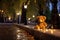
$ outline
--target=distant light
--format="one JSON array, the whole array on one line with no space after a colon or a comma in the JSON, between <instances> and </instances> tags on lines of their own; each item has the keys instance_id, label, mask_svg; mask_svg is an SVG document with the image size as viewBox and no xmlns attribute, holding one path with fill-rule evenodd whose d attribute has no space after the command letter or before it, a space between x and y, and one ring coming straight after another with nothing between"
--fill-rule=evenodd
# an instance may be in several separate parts
<instances>
[{"instance_id":1,"label":"distant light","mask_svg":"<svg viewBox=\"0 0 60 40\"><path fill-rule=\"evenodd\" d=\"M33 15L33 19L35 16L36 15Z\"/></svg>"},{"instance_id":2,"label":"distant light","mask_svg":"<svg viewBox=\"0 0 60 40\"><path fill-rule=\"evenodd\" d=\"M20 37L20 35L17 35L17 37Z\"/></svg>"},{"instance_id":3,"label":"distant light","mask_svg":"<svg viewBox=\"0 0 60 40\"><path fill-rule=\"evenodd\" d=\"M17 30L17 32L20 32L20 30Z\"/></svg>"},{"instance_id":4,"label":"distant light","mask_svg":"<svg viewBox=\"0 0 60 40\"><path fill-rule=\"evenodd\" d=\"M20 39L20 35L17 35L17 39Z\"/></svg>"},{"instance_id":5,"label":"distant light","mask_svg":"<svg viewBox=\"0 0 60 40\"><path fill-rule=\"evenodd\" d=\"M57 31L55 29L52 31Z\"/></svg>"},{"instance_id":6,"label":"distant light","mask_svg":"<svg viewBox=\"0 0 60 40\"><path fill-rule=\"evenodd\" d=\"M47 28L46 31L49 31Z\"/></svg>"},{"instance_id":7,"label":"distant light","mask_svg":"<svg viewBox=\"0 0 60 40\"><path fill-rule=\"evenodd\" d=\"M24 8L27 9L27 5L24 5Z\"/></svg>"},{"instance_id":8,"label":"distant light","mask_svg":"<svg viewBox=\"0 0 60 40\"><path fill-rule=\"evenodd\" d=\"M3 9L2 12L4 12Z\"/></svg>"},{"instance_id":9,"label":"distant light","mask_svg":"<svg viewBox=\"0 0 60 40\"><path fill-rule=\"evenodd\" d=\"M53 30L53 25L51 27Z\"/></svg>"},{"instance_id":10,"label":"distant light","mask_svg":"<svg viewBox=\"0 0 60 40\"><path fill-rule=\"evenodd\" d=\"M53 32L55 31L51 30L51 34L55 33Z\"/></svg>"},{"instance_id":11,"label":"distant light","mask_svg":"<svg viewBox=\"0 0 60 40\"><path fill-rule=\"evenodd\" d=\"M10 20L11 20L11 17L7 18Z\"/></svg>"},{"instance_id":12,"label":"distant light","mask_svg":"<svg viewBox=\"0 0 60 40\"><path fill-rule=\"evenodd\" d=\"M0 12L5 12L2 10L0 10Z\"/></svg>"},{"instance_id":13,"label":"distant light","mask_svg":"<svg viewBox=\"0 0 60 40\"><path fill-rule=\"evenodd\" d=\"M24 26L27 27L29 28L29 26Z\"/></svg>"},{"instance_id":14,"label":"distant light","mask_svg":"<svg viewBox=\"0 0 60 40\"><path fill-rule=\"evenodd\" d=\"M49 29L50 33L52 34L57 30L54 29Z\"/></svg>"},{"instance_id":15,"label":"distant light","mask_svg":"<svg viewBox=\"0 0 60 40\"><path fill-rule=\"evenodd\" d=\"M20 13L17 13L18 16Z\"/></svg>"},{"instance_id":16,"label":"distant light","mask_svg":"<svg viewBox=\"0 0 60 40\"><path fill-rule=\"evenodd\" d=\"M28 18L28 20L31 20L31 18Z\"/></svg>"},{"instance_id":17,"label":"distant light","mask_svg":"<svg viewBox=\"0 0 60 40\"><path fill-rule=\"evenodd\" d=\"M60 14L59 15L60 17Z\"/></svg>"}]
</instances>

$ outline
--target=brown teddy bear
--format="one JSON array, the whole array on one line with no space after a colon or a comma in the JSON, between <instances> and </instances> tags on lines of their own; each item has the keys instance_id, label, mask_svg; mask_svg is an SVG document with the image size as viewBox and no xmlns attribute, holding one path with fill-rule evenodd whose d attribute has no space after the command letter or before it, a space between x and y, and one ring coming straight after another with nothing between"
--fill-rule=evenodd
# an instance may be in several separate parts
<instances>
[{"instance_id":1,"label":"brown teddy bear","mask_svg":"<svg viewBox=\"0 0 60 40\"><path fill-rule=\"evenodd\" d=\"M47 27L47 23L45 22L46 18L46 16L38 16L37 18L38 20L38 24L33 28L36 29L45 29Z\"/></svg>"}]
</instances>

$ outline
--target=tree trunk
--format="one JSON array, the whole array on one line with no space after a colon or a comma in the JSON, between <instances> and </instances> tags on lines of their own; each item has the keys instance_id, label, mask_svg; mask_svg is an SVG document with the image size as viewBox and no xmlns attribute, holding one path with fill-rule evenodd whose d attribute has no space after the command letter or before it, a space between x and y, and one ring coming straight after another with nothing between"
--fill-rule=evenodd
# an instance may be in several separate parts
<instances>
[{"instance_id":1,"label":"tree trunk","mask_svg":"<svg viewBox=\"0 0 60 40\"><path fill-rule=\"evenodd\" d=\"M57 0L53 0L51 1L53 5L52 14L51 22L52 22L54 28L58 28L58 26L59 22L58 24L59 19L57 7Z\"/></svg>"}]
</instances>

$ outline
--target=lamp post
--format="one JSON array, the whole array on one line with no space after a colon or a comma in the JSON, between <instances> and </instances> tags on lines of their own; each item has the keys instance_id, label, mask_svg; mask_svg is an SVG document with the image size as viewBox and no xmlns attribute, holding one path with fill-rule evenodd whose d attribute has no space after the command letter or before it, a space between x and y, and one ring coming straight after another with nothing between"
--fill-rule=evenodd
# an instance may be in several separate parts
<instances>
[{"instance_id":1,"label":"lamp post","mask_svg":"<svg viewBox=\"0 0 60 40\"><path fill-rule=\"evenodd\" d=\"M24 11L25 15L24 24L27 25L26 13L27 9L27 5L24 5L24 7L25 13Z\"/></svg>"},{"instance_id":2,"label":"lamp post","mask_svg":"<svg viewBox=\"0 0 60 40\"><path fill-rule=\"evenodd\" d=\"M3 23L4 21L4 11L2 10L0 10L0 22Z\"/></svg>"},{"instance_id":3,"label":"lamp post","mask_svg":"<svg viewBox=\"0 0 60 40\"><path fill-rule=\"evenodd\" d=\"M26 13L27 9L27 4L23 4L22 9L21 21L21 23L25 23L23 24L27 25Z\"/></svg>"},{"instance_id":4,"label":"lamp post","mask_svg":"<svg viewBox=\"0 0 60 40\"><path fill-rule=\"evenodd\" d=\"M18 20L17 21L19 25L20 19L19 21L20 16L19 18L20 14L21 13L17 13L17 16Z\"/></svg>"}]
</instances>

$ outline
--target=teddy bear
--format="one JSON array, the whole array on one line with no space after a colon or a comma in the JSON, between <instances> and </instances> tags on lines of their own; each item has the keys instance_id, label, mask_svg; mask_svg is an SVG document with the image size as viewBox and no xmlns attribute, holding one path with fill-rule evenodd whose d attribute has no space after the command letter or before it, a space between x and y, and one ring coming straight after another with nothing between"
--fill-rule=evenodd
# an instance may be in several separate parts
<instances>
[{"instance_id":1,"label":"teddy bear","mask_svg":"<svg viewBox=\"0 0 60 40\"><path fill-rule=\"evenodd\" d=\"M47 25L46 21L45 23L46 17L47 16L37 16L38 22L38 24L33 28L36 29L46 29Z\"/></svg>"}]
</instances>

